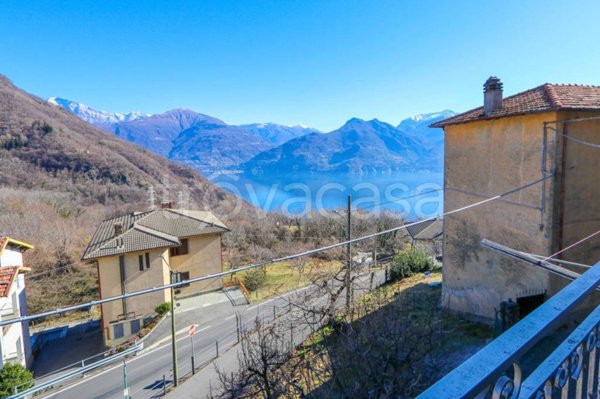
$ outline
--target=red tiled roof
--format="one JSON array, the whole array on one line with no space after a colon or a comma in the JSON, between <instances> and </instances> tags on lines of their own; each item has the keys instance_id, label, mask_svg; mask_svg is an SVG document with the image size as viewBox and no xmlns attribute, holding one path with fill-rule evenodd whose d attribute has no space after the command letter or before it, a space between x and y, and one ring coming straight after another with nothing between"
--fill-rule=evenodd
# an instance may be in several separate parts
<instances>
[{"instance_id":1,"label":"red tiled roof","mask_svg":"<svg viewBox=\"0 0 600 399\"><path fill-rule=\"evenodd\" d=\"M483 115L483 106L435 123L430 127L443 127L449 125L460 124L479 120L494 119L503 117L533 113L554 111L561 110L596 110L600 111L600 86L575 85L557 84L545 84L503 99L502 107L488 115Z\"/></svg>"},{"instance_id":2,"label":"red tiled roof","mask_svg":"<svg viewBox=\"0 0 600 399\"><path fill-rule=\"evenodd\" d=\"M18 267L4 267L0 269L0 297L7 297L10 291L10 288L18 272Z\"/></svg>"}]
</instances>

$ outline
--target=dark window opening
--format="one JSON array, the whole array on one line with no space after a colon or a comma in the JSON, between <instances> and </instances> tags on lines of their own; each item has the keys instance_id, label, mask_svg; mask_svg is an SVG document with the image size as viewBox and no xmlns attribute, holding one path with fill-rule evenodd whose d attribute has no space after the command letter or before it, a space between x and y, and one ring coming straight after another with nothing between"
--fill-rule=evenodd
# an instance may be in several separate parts
<instances>
[{"instance_id":1,"label":"dark window opening","mask_svg":"<svg viewBox=\"0 0 600 399\"><path fill-rule=\"evenodd\" d=\"M137 333L140 329L140 319L136 319L131 321L131 332L132 334Z\"/></svg>"},{"instance_id":2,"label":"dark window opening","mask_svg":"<svg viewBox=\"0 0 600 399\"><path fill-rule=\"evenodd\" d=\"M546 294L545 290L540 292L532 293L528 295L517 296L516 300L519 308L519 318L522 319L532 312L541 305L543 304L546 298Z\"/></svg>"},{"instance_id":3,"label":"dark window opening","mask_svg":"<svg viewBox=\"0 0 600 399\"><path fill-rule=\"evenodd\" d=\"M190 278L190 273L188 272L177 272L175 278L176 282L180 282L191 279ZM190 283L179 286L178 288L186 287L190 285Z\"/></svg>"},{"instance_id":4,"label":"dark window opening","mask_svg":"<svg viewBox=\"0 0 600 399\"><path fill-rule=\"evenodd\" d=\"M138 259L139 263L139 270L142 271L143 271L150 268L150 255L149 253L145 253L145 255L139 255Z\"/></svg>"},{"instance_id":5,"label":"dark window opening","mask_svg":"<svg viewBox=\"0 0 600 399\"><path fill-rule=\"evenodd\" d=\"M181 239L181 245L177 247L170 248L170 256L176 256L188 254L188 239Z\"/></svg>"},{"instance_id":6,"label":"dark window opening","mask_svg":"<svg viewBox=\"0 0 600 399\"><path fill-rule=\"evenodd\" d=\"M114 339L118 339L123 337L124 335L124 330L122 322L121 324L115 324L113 327L113 331Z\"/></svg>"}]
</instances>

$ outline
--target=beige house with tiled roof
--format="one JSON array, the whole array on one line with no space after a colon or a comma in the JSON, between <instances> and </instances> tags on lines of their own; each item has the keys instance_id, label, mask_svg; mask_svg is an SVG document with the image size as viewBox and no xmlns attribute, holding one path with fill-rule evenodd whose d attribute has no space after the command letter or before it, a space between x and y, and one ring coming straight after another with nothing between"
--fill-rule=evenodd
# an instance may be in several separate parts
<instances>
[{"instance_id":1,"label":"beige house with tiled roof","mask_svg":"<svg viewBox=\"0 0 600 399\"><path fill-rule=\"evenodd\" d=\"M485 238L522 251L547 256L600 229L600 86L546 84L503 99L502 82L493 76L484 84L484 106L433 124L445 130L444 212L456 209L534 181L545 175L553 175L548 180L500 200L444 217L443 302L451 309L493 320L501 302L511 299L518 303L531 303L526 297L528 292L543 292L550 296L565 284L564 280L538 268L502 256L482 247L479 242ZM600 240L596 237L564 253L563 259L594 265L600 258ZM532 310L523 308L522 315Z\"/></svg>"},{"instance_id":2,"label":"beige house with tiled roof","mask_svg":"<svg viewBox=\"0 0 600 399\"><path fill-rule=\"evenodd\" d=\"M34 246L10 237L0 237L0 320L7 320L26 315L26 297L24 273L31 270L23 265L23 253ZM16 363L26 366L31 362L31 356L30 337L28 323L15 323L0 328L0 368L9 363Z\"/></svg>"},{"instance_id":3,"label":"beige house with tiled roof","mask_svg":"<svg viewBox=\"0 0 600 399\"><path fill-rule=\"evenodd\" d=\"M182 281L222 271L221 234L228 231L227 227L210 212L173 209L158 209L146 212L133 213L106 220L99 225L81 259L96 262L101 298L108 298L170 283L170 271L179 273ZM139 331L158 304L171 301L168 289L148 294L106 303L101 305L103 331L106 343L110 345L121 342ZM213 279L189 285L175 290L178 297L189 296L222 288L222 279Z\"/></svg>"}]
</instances>

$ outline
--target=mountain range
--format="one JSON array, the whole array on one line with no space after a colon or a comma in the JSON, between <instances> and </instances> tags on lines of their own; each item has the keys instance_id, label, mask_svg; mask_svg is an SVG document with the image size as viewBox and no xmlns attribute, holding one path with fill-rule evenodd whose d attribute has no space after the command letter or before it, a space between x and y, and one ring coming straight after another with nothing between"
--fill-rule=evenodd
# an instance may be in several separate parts
<instances>
[{"instance_id":1,"label":"mountain range","mask_svg":"<svg viewBox=\"0 0 600 399\"><path fill-rule=\"evenodd\" d=\"M175 196L177 191L183 191L185 196L194 202L225 212L240 201L231 194L215 186L194 169L178 164L112 135L82 120L77 110L83 111L83 107L68 109L68 112L19 89L5 77L0 74L0 185L7 189L37 190L48 198L54 195L68 195L79 204L89 206L110 204L117 208L147 207L147 191L150 186L154 187L158 200ZM133 115L129 120L123 115L121 123L135 122ZM113 120L110 116L103 123Z\"/></svg>"},{"instance_id":2,"label":"mountain range","mask_svg":"<svg viewBox=\"0 0 600 399\"><path fill-rule=\"evenodd\" d=\"M375 173L399 171L441 171L443 159L443 134L441 130L428 128L430 124L455 114L448 110L440 112L418 115L404 120L396 126L375 119L367 121L356 118L351 119L338 129L328 133L323 133L316 129L303 126L288 126L271 123L260 123L240 125L231 125L217 118L186 109L176 109L153 115L138 112L122 113L111 113L100 111L74 101L53 97L48 101L107 131L175 161L194 167L206 175L225 170L256 174L263 173L317 172L322 173Z\"/></svg>"},{"instance_id":3,"label":"mountain range","mask_svg":"<svg viewBox=\"0 0 600 399\"><path fill-rule=\"evenodd\" d=\"M175 109L159 114L144 114L139 112L121 113L111 113L104 111L99 111L80 103L52 96L48 102L63 108L84 120L104 130L111 132L120 137L173 160L192 166L206 174L222 168L235 167L263 151L293 138L318 131L318 130L299 126L287 126L270 123L264 124L230 125L219 119L184 108Z\"/></svg>"}]
</instances>

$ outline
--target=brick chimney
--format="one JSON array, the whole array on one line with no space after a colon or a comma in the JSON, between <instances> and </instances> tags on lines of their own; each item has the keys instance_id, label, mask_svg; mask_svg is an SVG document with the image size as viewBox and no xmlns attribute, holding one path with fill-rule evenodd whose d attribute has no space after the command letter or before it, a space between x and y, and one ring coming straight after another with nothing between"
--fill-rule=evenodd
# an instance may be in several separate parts
<instances>
[{"instance_id":1,"label":"brick chimney","mask_svg":"<svg viewBox=\"0 0 600 399\"><path fill-rule=\"evenodd\" d=\"M119 222L115 222L113 225L114 229L114 235L117 236L123 233L123 224Z\"/></svg>"},{"instance_id":2,"label":"brick chimney","mask_svg":"<svg viewBox=\"0 0 600 399\"><path fill-rule=\"evenodd\" d=\"M503 94L503 85L499 78L492 76L483 84L484 90L484 115L489 115L493 112L497 110L502 108Z\"/></svg>"},{"instance_id":3,"label":"brick chimney","mask_svg":"<svg viewBox=\"0 0 600 399\"><path fill-rule=\"evenodd\" d=\"M163 201L160 205L162 209L172 209L173 207L172 202Z\"/></svg>"}]
</instances>

